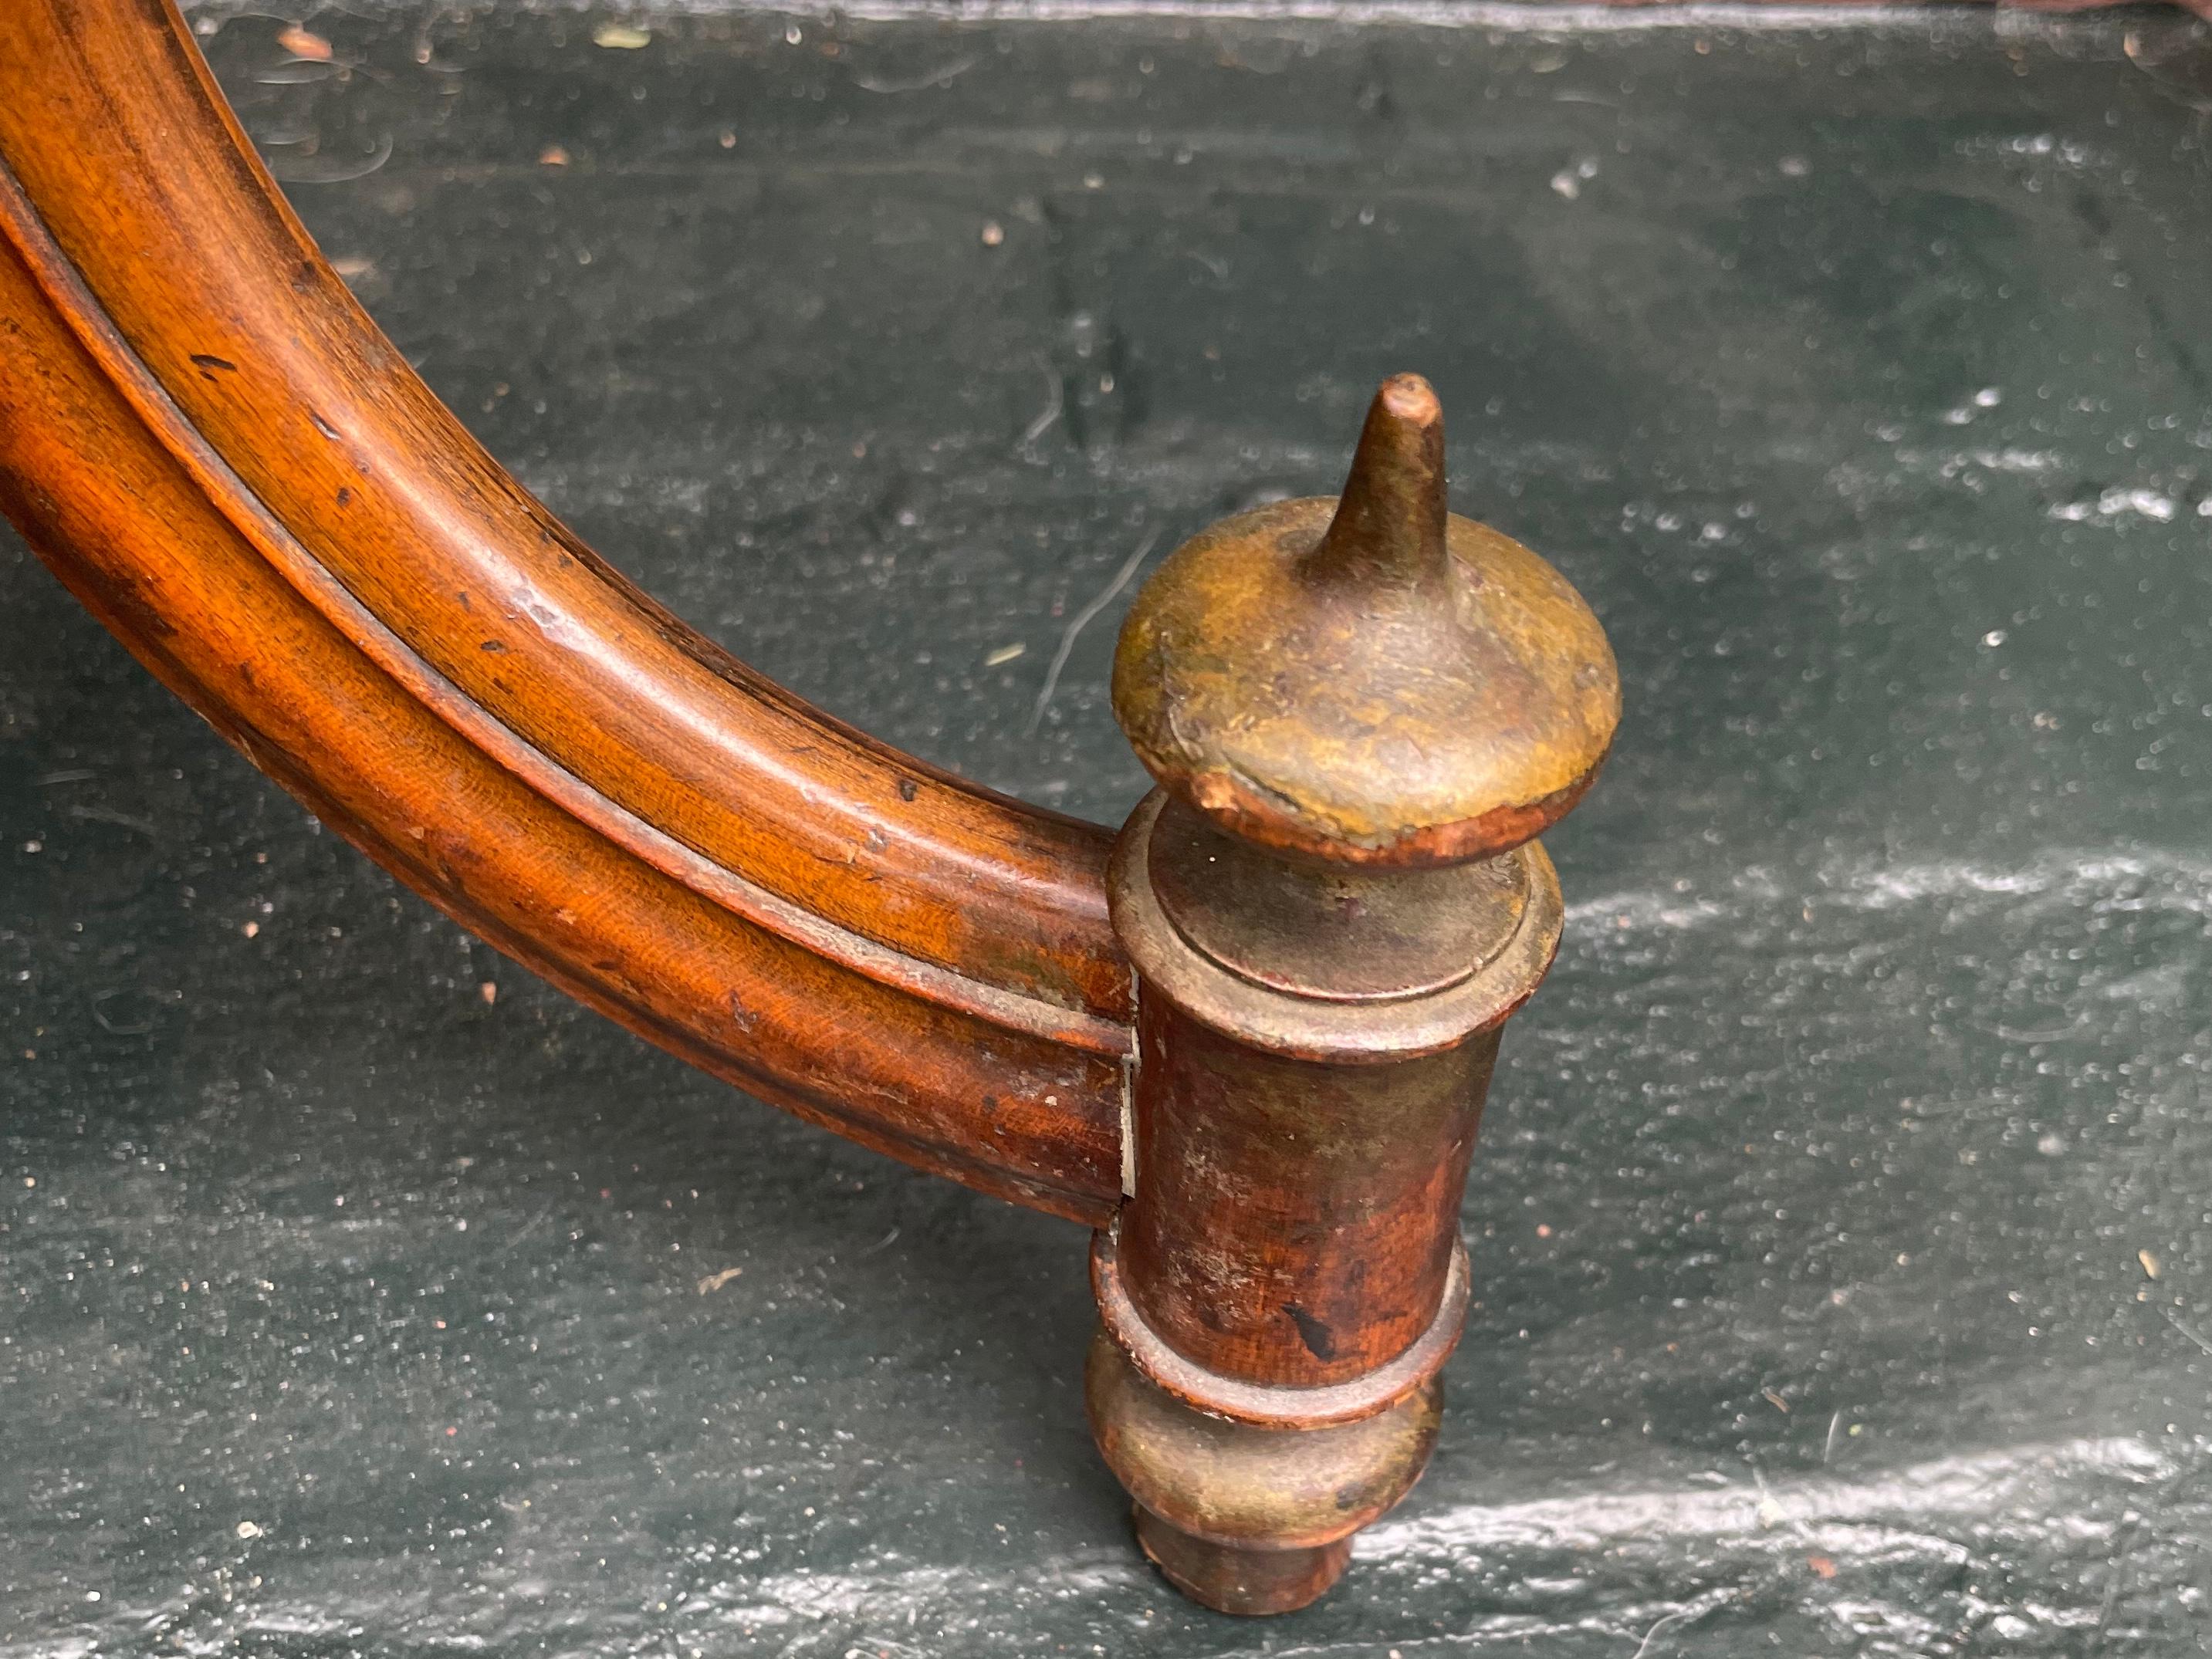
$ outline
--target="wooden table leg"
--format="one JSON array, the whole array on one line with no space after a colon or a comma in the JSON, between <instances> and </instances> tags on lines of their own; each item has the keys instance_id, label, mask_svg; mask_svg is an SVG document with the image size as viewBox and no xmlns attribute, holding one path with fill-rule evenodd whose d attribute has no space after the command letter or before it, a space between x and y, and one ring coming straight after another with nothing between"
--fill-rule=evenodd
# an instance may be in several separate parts
<instances>
[{"instance_id":1,"label":"wooden table leg","mask_svg":"<svg viewBox=\"0 0 2212 1659\"><path fill-rule=\"evenodd\" d=\"M1246 1614L1282 1612L1311 1602L1345 1570L1352 1534L1390 1508L1416 1481L1433 1445L1442 1401L1439 1371L1462 1327L1469 1281L1457 1210L1503 1023L1547 971L1563 921L1558 881L1534 836L1579 799L1602 761L1619 714L1618 678L1601 629L1569 586L1527 549L1445 511L1441 412L1425 381L1403 375L1377 394L1342 499L1282 502L1230 520L1186 544L1146 586L1123 633L1115 668L1115 711L1160 785L1124 827L1109 880L1115 925L1140 975L1130 1192L1092 1253L1102 1328L1086 1370L1089 1411L1102 1452L1135 1498L1139 1540L1170 1582L1209 1607Z\"/></svg>"}]
</instances>

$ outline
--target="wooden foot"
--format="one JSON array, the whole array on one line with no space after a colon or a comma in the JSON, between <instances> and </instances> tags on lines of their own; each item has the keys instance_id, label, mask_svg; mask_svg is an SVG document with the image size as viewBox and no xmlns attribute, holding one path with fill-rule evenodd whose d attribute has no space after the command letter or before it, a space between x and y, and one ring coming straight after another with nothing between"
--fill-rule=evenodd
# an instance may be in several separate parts
<instances>
[{"instance_id":1,"label":"wooden foot","mask_svg":"<svg viewBox=\"0 0 2212 1659\"><path fill-rule=\"evenodd\" d=\"M1184 1533L1138 1504L1133 1507L1138 1540L1146 1555L1178 1590L1204 1606L1224 1613L1251 1617L1293 1612L1313 1602L1334 1585L1347 1566L1352 1548L1349 1537L1319 1547L1278 1549L1225 1545Z\"/></svg>"},{"instance_id":2,"label":"wooden foot","mask_svg":"<svg viewBox=\"0 0 2212 1659\"><path fill-rule=\"evenodd\" d=\"M1359 1419L1316 1426L1236 1421L1194 1406L1148 1376L1114 1337L1103 1328L1094 1339L1085 1372L1086 1407L1102 1454L1134 1498L1137 1535L1147 1555L1177 1589L1216 1611L1249 1615L1288 1612L1308 1604L1333 1585L1349 1561L1351 1535L1392 1507L1417 1480L1431 1454L1441 1412L1441 1380L1430 1375L1399 1400L1378 1401Z\"/></svg>"}]
</instances>

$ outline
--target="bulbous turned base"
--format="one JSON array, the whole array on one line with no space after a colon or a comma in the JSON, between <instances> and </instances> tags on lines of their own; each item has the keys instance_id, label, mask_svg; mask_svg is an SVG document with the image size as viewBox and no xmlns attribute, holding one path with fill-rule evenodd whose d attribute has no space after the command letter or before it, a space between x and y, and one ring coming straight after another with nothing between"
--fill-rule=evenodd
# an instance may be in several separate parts
<instances>
[{"instance_id":1,"label":"bulbous turned base","mask_svg":"<svg viewBox=\"0 0 2212 1659\"><path fill-rule=\"evenodd\" d=\"M1176 1589L1206 1607L1235 1615L1263 1616L1297 1611L1317 1600L1341 1577L1352 1554L1350 1537L1317 1547L1276 1549L1224 1545L1184 1533L1139 1504L1133 1506L1137 1537L1146 1555Z\"/></svg>"},{"instance_id":2,"label":"bulbous turned base","mask_svg":"<svg viewBox=\"0 0 2212 1659\"><path fill-rule=\"evenodd\" d=\"M1136 1502L1136 1530L1145 1551L1176 1587L1204 1605L1229 1613L1264 1614L1291 1611L1315 1601L1340 1577L1350 1556L1350 1536L1394 1506L1417 1480L1433 1448L1442 1407L1442 1379L1432 1374L1408 1394L1362 1419L1313 1428L1268 1426L1211 1415L1169 1395L1144 1375L1103 1329L1091 1344L1085 1368L1086 1408L1101 1454Z\"/></svg>"}]
</instances>

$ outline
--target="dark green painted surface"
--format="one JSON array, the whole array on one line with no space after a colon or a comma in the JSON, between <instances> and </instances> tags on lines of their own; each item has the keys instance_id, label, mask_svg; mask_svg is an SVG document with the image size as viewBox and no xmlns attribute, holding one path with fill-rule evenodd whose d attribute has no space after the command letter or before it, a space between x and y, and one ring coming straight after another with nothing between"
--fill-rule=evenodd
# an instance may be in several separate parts
<instances>
[{"instance_id":1,"label":"dark green painted surface","mask_svg":"<svg viewBox=\"0 0 2212 1659\"><path fill-rule=\"evenodd\" d=\"M562 1002L367 869L161 695L9 540L0 586L0 1653L872 1655L2193 1655L2212 1650L2212 208L2206 34L2158 14L2053 32L1970 17L1759 34L1716 27L1558 33L1176 21L978 27L659 19L641 50L594 46L594 15L434 21L319 18L356 74L272 86L273 22L243 17L209 43L252 128L295 178L377 170L293 193L384 325L497 453L620 564L744 656L868 729L1034 799L1112 819L1140 787L1102 697L1117 601L1079 638L1039 726L1030 719L1062 628L1154 528L1172 540L1262 493L1331 489L1376 379L1417 367L1446 398L1456 501L1553 556L1612 629L1631 711L1609 775L1553 844L1574 910L1559 969L1510 1035L1466 1213L1480 1288L1433 1472L1322 1608L1262 1626L1196 1613L1141 1567L1081 1425L1075 1377L1090 1320L1078 1231L924 1181L731 1095Z\"/></svg>"}]
</instances>

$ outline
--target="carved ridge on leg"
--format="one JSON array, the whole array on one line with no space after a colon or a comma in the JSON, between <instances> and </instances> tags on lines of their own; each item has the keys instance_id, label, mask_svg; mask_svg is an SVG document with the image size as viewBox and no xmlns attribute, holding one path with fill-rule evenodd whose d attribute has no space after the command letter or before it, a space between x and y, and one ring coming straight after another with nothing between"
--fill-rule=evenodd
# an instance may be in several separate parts
<instances>
[{"instance_id":1,"label":"carved ridge on leg","mask_svg":"<svg viewBox=\"0 0 2212 1659\"><path fill-rule=\"evenodd\" d=\"M1103 1333L1119 1346L1136 1370L1163 1392L1206 1415L1275 1429L1316 1429L1358 1421L1388 1409L1430 1382L1456 1347L1464 1326L1472 1277L1464 1243L1455 1238L1443 1299L1430 1326L1396 1358L1350 1382L1313 1388L1252 1382L1207 1369L1181 1354L1146 1322L1121 1281L1118 1256L1120 1218L1093 1235L1090 1273Z\"/></svg>"},{"instance_id":2,"label":"carved ridge on leg","mask_svg":"<svg viewBox=\"0 0 2212 1659\"><path fill-rule=\"evenodd\" d=\"M1441 1416L1443 1382L1433 1371L1407 1393L1365 1417L1315 1429L1257 1425L1204 1412L1158 1387L1103 1328L1093 1339L1085 1369L1085 1407L1102 1455L1133 1498L1137 1534L1146 1554L1180 1589L1218 1610L1253 1615L1286 1612L1308 1604L1333 1585L1349 1559L1350 1537L1400 1502L1426 1468Z\"/></svg>"}]
</instances>

